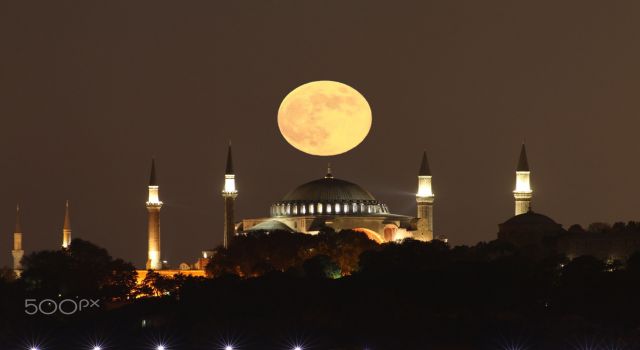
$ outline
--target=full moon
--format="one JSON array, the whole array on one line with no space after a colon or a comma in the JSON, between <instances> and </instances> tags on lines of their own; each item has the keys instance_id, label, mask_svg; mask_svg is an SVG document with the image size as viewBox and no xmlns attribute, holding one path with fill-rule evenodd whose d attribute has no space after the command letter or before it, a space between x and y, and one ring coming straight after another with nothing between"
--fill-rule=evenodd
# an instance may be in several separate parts
<instances>
[{"instance_id":1,"label":"full moon","mask_svg":"<svg viewBox=\"0 0 640 350\"><path fill-rule=\"evenodd\" d=\"M370 107L363 95L348 85L333 81L314 81L300 86L289 93L281 103L278 113L278 124L280 131L287 142L300 151L317 156L330 156L344 153L352 149L362 142L369 132L372 122L372 115Z\"/></svg>"}]
</instances>

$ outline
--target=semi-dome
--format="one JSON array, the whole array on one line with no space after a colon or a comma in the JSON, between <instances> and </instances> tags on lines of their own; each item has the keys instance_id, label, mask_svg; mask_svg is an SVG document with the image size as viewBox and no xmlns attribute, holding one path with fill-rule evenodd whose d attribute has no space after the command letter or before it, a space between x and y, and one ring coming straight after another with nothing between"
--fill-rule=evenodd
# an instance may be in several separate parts
<instances>
[{"instance_id":1,"label":"semi-dome","mask_svg":"<svg viewBox=\"0 0 640 350\"><path fill-rule=\"evenodd\" d=\"M326 215L364 215L388 213L388 208L376 200L374 196L362 187L352 182L334 178L329 170L328 174L323 178L308 182L297 187L285 195L282 200L272 205L271 210L271 215L276 217L285 216Z\"/></svg>"},{"instance_id":2,"label":"semi-dome","mask_svg":"<svg viewBox=\"0 0 640 350\"><path fill-rule=\"evenodd\" d=\"M375 201L375 199L370 193L360 186L351 182L331 177L326 177L318 180L311 181L297 187L284 196L283 201L287 202L292 201Z\"/></svg>"}]
</instances>

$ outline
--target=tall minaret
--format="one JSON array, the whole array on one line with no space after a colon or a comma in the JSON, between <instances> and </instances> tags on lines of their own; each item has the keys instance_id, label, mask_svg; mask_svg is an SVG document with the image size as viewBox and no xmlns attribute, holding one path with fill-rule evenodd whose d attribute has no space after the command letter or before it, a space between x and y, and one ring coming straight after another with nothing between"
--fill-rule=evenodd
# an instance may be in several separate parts
<instances>
[{"instance_id":1,"label":"tall minaret","mask_svg":"<svg viewBox=\"0 0 640 350\"><path fill-rule=\"evenodd\" d=\"M68 248L71 242L71 228L70 217L69 204L69 200L67 200L65 206L65 213L63 229L62 248L64 249Z\"/></svg>"},{"instance_id":2,"label":"tall minaret","mask_svg":"<svg viewBox=\"0 0 640 350\"><path fill-rule=\"evenodd\" d=\"M432 191L432 176L428 161L426 150L423 154L422 160L418 176L418 191L416 195L418 224L418 235L417 239L428 241L433 240L433 206L435 197Z\"/></svg>"},{"instance_id":3,"label":"tall minaret","mask_svg":"<svg viewBox=\"0 0 640 350\"><path fill-rule=\"evenodd\" d=\"M159 187L156 180L155 159L152 159L150 177L148 189L148 200L146 203L146 207L148 211L148 259L146 265L146 269L158 270L162 269L161 254L160 221L160 210L163 204L159 197Z\"/></svg>"},{"instance_id":4,"label":"tall minaret","mask_svg":"<svg viewBox=\"0 0 640 350\"><path fill-rule=\"evenodd\" d=\"M519 160L516 171L516 181L515 190L513 191L515 200L515 215L524 214L530 210L530 204L532 197L532 190L530 184L530 171L527 158L525 145L523 142L521 149Z\"/></svg>"},{"instance_id":5,"label":"tall minaret","mask_svg":"<svg viewBox=\"0 0 640 350\"><path fill-rule=\"evenodd\" d=\"M17 205L16 210L16 223L14 232L12 256L13 256L13 270L17 278L21 277L22 269L22 264L21 262L24 255L24 251L22 247L22 232L20 218L20 212L19 205Z\"/></svg>"},{"instance_id":6,"label":"tall minaret","mask_svg":"<svg viewBox=\"0 0 640 350\"><path fill-rule=\"evenodd\" d=\"M224 199L224 226L223 247L227 248L231 239L235 234L235 225L234 216L235 198L237 197L238 193L235 182L235 177L233 169L231 143L229 143L226 166L224 186L222 192L222 196Z\"/></svg>"}]
</instances>

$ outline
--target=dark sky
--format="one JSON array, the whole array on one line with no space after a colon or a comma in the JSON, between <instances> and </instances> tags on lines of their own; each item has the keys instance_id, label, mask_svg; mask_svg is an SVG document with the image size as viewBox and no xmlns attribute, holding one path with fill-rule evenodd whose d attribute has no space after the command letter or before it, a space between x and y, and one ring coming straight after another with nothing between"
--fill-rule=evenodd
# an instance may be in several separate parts
<instances>
[{"instance_id":1,"label":"dark sky","mask_svg":"<svg viewBox=\"0 0 640 350\"><path fill-rule=\"evenodd\" d=\"M71 199L73 234L105 247L114 255L144 266L147 245L145 200L150 158L156 155L161 193L163 256L172 263L195 260L201 250L221 243L223 223L221 189L227 140L233 140L239 191L236 210L240 218L268 215L268 206L295 186L323 175L327 160L331 160L335 176L361 184L398 214L415 214L416 177L422 150L428 149L434 177L436 233L447 235L454 244L469 244L495 238L498 224L512 215L514 175L520 144L526 138L532 172L535 210L549 215L562 224L640 220L640 171L638 133L640 110L640 1L514 1L230 0L222 1L0 1L0 151L3 167L0 178L0 250L9 262L16 201L23 206L24 245L27 252L60 246L65 199ZM373 127L367 139L353 151L327 159L306 155L289 146L280 135L275 118L280 101L290 90L305 82L324 79L340 81L355 87L368 99L373 111Z\"/></svg>"}]
</instances>

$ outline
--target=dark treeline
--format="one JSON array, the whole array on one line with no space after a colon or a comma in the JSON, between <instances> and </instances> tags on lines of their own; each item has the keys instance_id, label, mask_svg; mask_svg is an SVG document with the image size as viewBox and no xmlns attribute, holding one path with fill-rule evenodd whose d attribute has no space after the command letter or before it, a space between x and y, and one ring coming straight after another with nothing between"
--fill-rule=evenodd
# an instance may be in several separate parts
<instances>
[{"instance_id":1,"label":"dark treeline","mask_svg":"<svg viewBox=\"0 0 640 350\"><path fill-rule=\"evenodd\" d=\"M24 279L0 282L0 328L0 344L20 344L26 331L46 333L49 349L82 349L67 340L90 336L97 329L108 338L110 349L152 349L153 339L164 339L175 346L169 349L219 349L221 339L236 339L240 349L291 349L294 341L304 342L307 349L587 349L636 349L640 343L640 254L636 253L623 263L609 264L587 255L570 260L551 251L543 252L520 251L506 242L496 241L452 248L440 241L426 243L413 240L377 245L358 232L346 231L338 233L327 231L315 236L282 232L257 233L236 237L228 251L220 248L207 269L215 277L206 279L182 278L171 280L151 274L142 286L131 287L130 267L87 242L75 242L63 258L54 252L36 252L25 258ZM101 309L88 311L71 316L25 316L23 299L27 296L52 297L51 293L79 292L98 296L106 302ZM132 299L137 294L154 294L164 297ZM91 274L86 269L111 272ZM98 265L94 260L97 253L102 257ZM50 258L58 263L45 263Z\"/></svg>"}]
</instances>

